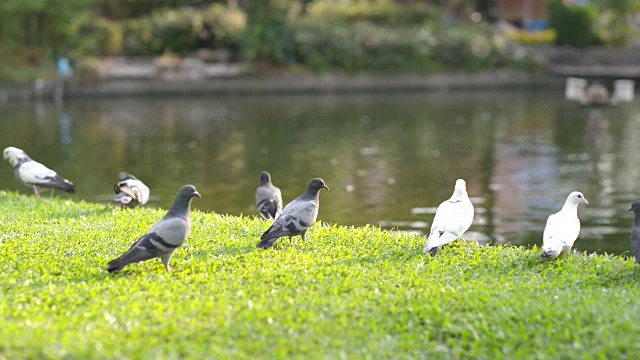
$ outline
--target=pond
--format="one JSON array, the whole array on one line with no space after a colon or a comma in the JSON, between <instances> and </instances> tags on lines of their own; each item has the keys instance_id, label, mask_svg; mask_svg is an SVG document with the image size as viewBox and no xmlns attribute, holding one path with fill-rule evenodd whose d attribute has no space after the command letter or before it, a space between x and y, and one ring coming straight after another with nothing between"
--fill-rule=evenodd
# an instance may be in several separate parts
<instances>
[{"instance_id":1,"label":"pond","mask_svg":"<svg viewBox=\"0 0 640 360\"><path fill-rule=\"evenodd\" d=\"M628 255L633 215L627 211L633 201L640 199L637 182L640 162L640 102L628 103L615 108L589 109L564 101L559 91L519 91L375 94L357 95L142 98L69 101L58 107L51 103L20 104L0 108L0 145L21 147L30 155L76 183L77 194L57 193L53 196L107 202L120 171L131 172L146 182L153 192L149 206L169 208L177 189L186 182L196 185L203 197L194 202L194 208L226 214L256 216L254 197L261 170L270 171L275 184L281 188L285 204L302 193L311 177L322 177L332 190L322 192L319 219L329 223L359 226L371 224L385 228L427 233L437 204L451 196L456 178L464 178L476 210L475 222L466 237L496 244L508 243L520 245L540 244L546 217L560 209L571 190L581 190L591 204L578 208L583 228L574 249ZM30 195L30 190L14 179L11 166L6 161L0 168L1 187Z\"/></svg>"}]
</instances>

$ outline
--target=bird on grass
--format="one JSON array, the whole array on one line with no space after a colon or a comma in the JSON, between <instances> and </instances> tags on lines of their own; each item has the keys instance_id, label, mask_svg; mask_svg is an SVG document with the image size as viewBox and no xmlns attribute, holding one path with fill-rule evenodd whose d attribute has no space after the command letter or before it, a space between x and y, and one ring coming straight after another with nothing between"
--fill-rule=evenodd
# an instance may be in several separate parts
<instances>
[{"instance_id":1,"label":"bird on grass","mask_svg":"<svg viewBox=\"0 0 640 360\"><path fill-rule=\"evenodd\" d=\"M629 210L635 212L635 221L634 226L632 231L631 242L631 247L632 253L637 263L640 263L640 200L632 204Z\"/></svg>"},{"instance_id":2,"label":"bird on grass","mask_svg":"<svg viewBox=\"0 0 640 360\"><path fill-rule=\"evenodd\" d=\"M557 257L563 253L568 254L579 234L580 228L580 221L577 215L577 208L580 203L588 204L587 200L581 192L575 191L570 193L560 211L549 216L543 234L543 250L542 257L549 257L553 258Z\"/></svg>"},{"instance_id":3,"label":"bird on grass","mask_svg":"<svg viewBox=\"0 0 640 360\"><path fill-rule=\"evenodd\" d=\"M41 192L47 189L58 189L70 193L74 193L74 184L70 181L58 175L55 171L48 168L44 165L32 159L21 149L14 147L6 147L3 152L3 156L14 168L15 177L26 185L34 190L36 198L40 198Z\"/></svg>"},{"instance_id":4,"label":"bird on grass","mask_svg":"<svg viewBox=\"0 0 640 360\"><path fill-rule=\"evenodd\" d=\"M131 174L124 173L120 173L120 177L121 181L114 185L114 190L116 194L113 201L119 202L122 208L132 203L136 203L140 205L144 205L148 202L150 194L149 188L140 180Z\"/></svg>"},{"instance_id":5,"label":"bird on grass","mask_svg":"<svg viewBox=\"0 0 640 360\"><path fill-rule=\"evenodd\" d=\"M260 176L261 182L260 186L256 189L256 206L261 216L264 220L275 219L279 216L282 211L283 202L280 189L272 184L270 173L263 171Z\"/></svg>"},{"instance_id":6,"label":"bird on grass","mask_svg":"<svg viewBox=\"0 0 640 360\"><path fill-rule=\"evenodd\" d=\"M270 247L281 237L288 236L291 244L293 236L300 235L303 240L306 240L306 232L315 222L318 214L319 206L319 192L322 188L329 190L329 188L321 178L314 178L309 182L306 192L285 206L280 216L275 219L272 225L261 237L257 247L265 249Z\"/></svg>"},{"instance_id":7,"label":"bird on grass","mask_svg":"<svg viewBox=\"0 0 640 360\"><path fill-rule=\"evenodd\" d=\"M474 208L468 196L466 189L466 182L462 179L457 179L452 197L441 203L438 207L431 227L430 234L424 248L424 254L436 254L440 247L444 245L460 239L464 233L471 226L474 215Z\"/></svg>"},{"instance_id":8,"label":"bird on grass","mask_svg":"<svg viewBox=\"0 0 640 360\"><path fill-rule=\"evenodd\" d=\"M193 185L185 185L179 190L172 206L164 218L155 225L144 235L135 242L128 251L118 258L109 262L107 270L110 273L118 272L123 269L127 265L148 260L155 258L160 258L165 267L166 271L170 274L169 262L174 251L184 243L190 232L191 223L190 218L191 211L190 206L192 198L201 196Z\"/></svg>"}]
</instances>

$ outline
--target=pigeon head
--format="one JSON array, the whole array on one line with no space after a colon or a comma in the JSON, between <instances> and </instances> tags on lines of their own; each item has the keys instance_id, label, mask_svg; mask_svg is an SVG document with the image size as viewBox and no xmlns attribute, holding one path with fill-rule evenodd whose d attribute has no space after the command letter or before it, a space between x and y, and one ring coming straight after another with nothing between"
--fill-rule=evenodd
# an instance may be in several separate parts
<instances>
[{"instance_id":1,"label":"pigeon head","mask_svg":"<svg viewBox=\"0 0 640 360\"><path fill-rule=\"evenodd\" d=\"M8 147L4 149L3 154L4 159L5 159L10 162L12 166L16 166L17 165L22 161L26 159L30 159L28 155L22 150L18 148L12 147Z\"/></svg>"},{"instance_id":2,"label":"pigeon head","mask_svg":"<svg viewBox=\"0 0 640 360\"><path fill-rule=\"evenodd\" d=\"M201 197L200 193L196 190L195 186L191 185L186 185L182 187L181 187L177 195L177 198L181 198L189 200L194 197L198 197L199 198Z\"/></svg>"},{"instance_id":3,"label":"pigeon head","mask_svg":"<svg viewBox=\"0 0 640 360\"><path fill-rule=\"evenodd\" d=\"M174 217L176 216L189 218L190 214L190 209L191 199L195 197L202 197L193 185L183 185L180 189L177 194L173 204L166 216L167 217Z\"/></svg>"},{"instance_id":4,"label":"pigeon head","mask_svg":"<svg viewBox=\"0 0 640 360\"><path fill-rule=\"evenodd\" d=\"M461 179L457 179L456 182L454 190L454 196L456 197L460 197L465 195L466 193L466 184L465 180Z\"/></svg>"},{"instance_id":5,"label":"pigeon head","mask_svg":"<svg viewBox=\"0 0 640 360\"><path fill-rule=\"evenodd\" d=\"M271 176L269 172L265 171L263 171L260 176L261 182L262 185L271 183Z\"/></svg>"},{"instance_id":6,"label":"pigeon head","mask_svg":"<svg viewBox=\"0 0 640 360\"><path fill-rule=\"evenodd\" d=\"M138 180L135 176L126 172L120 172L119 175L119 177L121 181L128 180Z\"/></svg>"},{"instance_id":7,"label":"pigeon head","mask_svg":"<svg viewBox=\"0 0 640 360\"><path fill-rule=\"evenodd\" d=\"M627 211L632 211L637 214L640 214L640 201L637 201L632 204L630 209Z\"/></svg>"},{"instance_id":8,"label":"pigeon head","mask_svg":"<svg viewBox=\"0 0 640 360\"><path fill-rule=\"evenodd\" d=\"M321 178L314 178L309 182L307 190L307 193L310 194L314 195L318 193L320 189L324 188L325 189L329 190L329 188Z\"/></svg>"},{"instance_id":9,"label":"pigeon head","mask_svg":"<svg viewBox=\"0 0 640 360\"><path fill-rule=\"evenodd\" d=\"M583 203L588 204L587 200L582 193L578 191L573 191L575 192L570 193L566 201L566 202L577 206L578 204Z\"/></svg>"}]
</instances>

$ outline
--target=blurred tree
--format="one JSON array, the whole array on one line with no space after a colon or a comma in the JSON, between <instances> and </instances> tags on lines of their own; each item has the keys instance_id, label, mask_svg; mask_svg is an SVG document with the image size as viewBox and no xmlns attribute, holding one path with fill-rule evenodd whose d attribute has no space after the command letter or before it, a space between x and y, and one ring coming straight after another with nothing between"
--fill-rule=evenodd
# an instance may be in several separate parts
<instances>
[{"instance_id":1,"label":"blurred tree","mask_svg":"<svg viewBox=\"0 0 640 360\"><path fill-rule=\"evenodd\" d=\"M56 56L55 51L68 33L72 19L86 11L90 11L96 0L66 0L62 1L52 0L1 0L0 5L0 40L4 43L17 44L27 47L40 47L45 49L49 56Z\"/></svg>"},{"instance_id":2,"label":"blurred tree","mask_svg":"<svg viewBox=\"0 0 640 360\"><path fill-rule=\"evenodd\" d=\"M620 14L632 15L630 14L636 11L640 11L640 1L636 0L595 0L594 3L597 7L603 9L612 10Z\"/></svg>"},{"instance_id":3,"label":"blurred tree","mask_svg":"<svg viewBox=\"0 0 640 360\"><path fill-rule=\"evenodd\" d=\"M283 63L287 61L287 7L298 1L286 0L260 0L252 3L247 7L247 24L243 41L243 53L245 58L249 60L261 60L268 59L276 63Z\"/></svg>"}]
</instances>

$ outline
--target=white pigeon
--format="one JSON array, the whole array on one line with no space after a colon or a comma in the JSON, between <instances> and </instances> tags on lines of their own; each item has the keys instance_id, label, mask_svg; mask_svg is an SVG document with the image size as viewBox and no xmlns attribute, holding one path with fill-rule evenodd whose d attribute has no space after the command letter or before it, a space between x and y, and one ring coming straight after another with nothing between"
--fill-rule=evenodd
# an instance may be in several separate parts
<instances>
[{"instance_id":1,"label":"white pigeon","mask_svg":"<svg viewBox=\"0 0 640 360\"><path fill-rule=\"evenodd\" d=\"M74 193L74 184L68 180L58 175L55 171L48 168L44 165L30 158L23 150L13 147L6 147L3 152L3 156L14 168L15 177L29 187L33 188L36 198L39 198L42 191L46 189L59 189L70 193Z\"/></svg>"},{"instance_id":2,"label":"white pigeon","mask_svg":"<svg viewBox=\"0 0 640 360\"><path fill-rule=\"evenodd\" d=\"M114 190L116 194L113 201L120 202L122 208L132 203L138 203L140 206L145 204L149 201L150 192L149 188L140 180L133 175L122 172L120 175L121 181L114 185Z\"/></svg>"},{"instance_id":3,"label":"white pigeon","mask_svg":"<svg viewBox=\"0 0 640 360\"><path fill-rule=\"evenodd\" d=\"M581 192L573 191L567 198L564 205L560 211L549 216L543 234L543 251L542 257L556 257L563 253L569 253L580 232L580 221L577 215L577 208L580 203L589 203Z\"/></svg>"},{"instance_id":4,"label":"white pigeon","mask_svg":"<svg viewBox=\"0 0 640 360\"><path fill-rule=\"evenodd\" d=\"M459 239L471 225L474 217L474 208L468 196L466 189L466 182L462 179L457 179L452 198L443 202L438 206L431 228L430 234L424 248L425 255L428 253L435 254L441 246Z\"/></svg>"}]
</instances>

